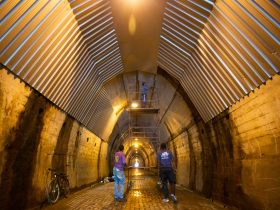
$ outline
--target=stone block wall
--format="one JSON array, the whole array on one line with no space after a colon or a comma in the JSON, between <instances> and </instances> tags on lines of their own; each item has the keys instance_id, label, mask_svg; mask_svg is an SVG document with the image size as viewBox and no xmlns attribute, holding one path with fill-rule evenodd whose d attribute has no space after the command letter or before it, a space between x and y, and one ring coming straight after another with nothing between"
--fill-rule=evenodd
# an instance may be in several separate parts
<instances>
[{"instance_id":1,"label":"stone block wall","mask_svg":"<svg viewBox=\"0 0 280 210\"><path fill-rule=\"evenodd\" d=\"M175 164L177 169L176 174L177 174L176 179L177 177L177 184L185 186L190 186L190 156L189 141L188 136L186 132L184 132L173 140L173 154L176 154L176 164Z\"/></svg>"},{"instance_id":2,"label":"stone block wall","mask_svg":"<svg viewBox=\"0 0 280 210\"><path fill-rule=\"evenodd\" d=\"M108 176L110 169L109 171L109 167L108 160L109 162L108 153L108 143L106 142L101 142L99 156L99 169L98 167L99 174L99 178Z\"/></svg>"},{"instance_id":3,"label":"stone block wall","mask_svg":"<svg viewBox=\"0 0 280 210\"><path fill-rule=\"evenodd\" d=\"M234 165L233 170L240 172L238 181L239 186L231 192L232 196L228 200L238 204L244 208L250 203L256 209L280 209L280 153L279 149L280 137L280 75L275 75L272 80L267 81L265 85L262 86L233 106L229 110L229 114L224 120L229 120L230 135L232 136L233 154L232 154ZM240 199L240 194L243 195L243 200Z\"/></svg>"},{"instance_id":4,"label":"stone block wall","mask_svg":"<svg viewBox=\"0 0 280 210\"><path fill-rule=\"evenodd\" d=\"M0 72L0 195L0 209L24 209L40 205L46 199L45 192L45 188L47 183L51 178L52 173L48 171L49 167L65 173L69 176L70 185L71 189L78 188L89 185L97 181L104 176L108 176L108 161L106 160L108 144L91 132L85 128L71 117L55 107L55 106L40 94L30 88L5 69L1 67Z\"/></svg>"},{"instance_id":5,"label":"stone block wall","mask_svg":"<svg viewBox=\"0 0 280 210\"><path fill-rule=\"evenodd\" d=\"M273 210L280 209L280 155L279 151L280 131L280 75L275 75L272 80L268 81L258 89L246 96L227 110L212 120L206 123L200 120L196 120L194 125L185 129L180 135L170 141L170 146L175 154L177 163L177 183L188 187L203 194L207 197L244 210L261 210L268 209Z\"/></svg>"}]
</instances>

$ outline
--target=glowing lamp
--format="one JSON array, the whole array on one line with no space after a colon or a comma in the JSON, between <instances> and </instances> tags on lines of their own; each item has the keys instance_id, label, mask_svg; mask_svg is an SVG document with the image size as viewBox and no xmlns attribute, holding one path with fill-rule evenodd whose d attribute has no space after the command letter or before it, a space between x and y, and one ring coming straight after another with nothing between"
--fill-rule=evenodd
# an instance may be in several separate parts
<instances>
[{"instance_id":1,"label":"glowing lamp","mask_svg":"<svg viewBox=\"0 0 280 210\"><path fill-rule=\"evenodd\" d=\"M133 108L137 108L139 106L137 102L132 102L131 107Z\"/></svg>"}]
</instances>

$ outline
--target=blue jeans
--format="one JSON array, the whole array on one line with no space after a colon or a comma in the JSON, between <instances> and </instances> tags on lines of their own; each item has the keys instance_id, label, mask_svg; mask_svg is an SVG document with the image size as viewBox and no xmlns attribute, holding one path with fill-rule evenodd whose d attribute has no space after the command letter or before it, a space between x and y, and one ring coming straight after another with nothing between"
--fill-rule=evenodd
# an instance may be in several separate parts
<instances>
[{"instance_id":1,"label":"blue jeans","mask_svg":"<svg viewBox=\"0 0 280 210\"><path fill-rule=\"evenodd\" d=\"M125 177L124 172L125 171L120 171L120 170L114 167L113 169L114 179L115 180L114 185L114 197L115 199L120 198L122 199L124 194ZM119 188L120 185L120 190Z\"/></svg>"},{"instance_id":2,"label":"blue jeans","mask_svg":"<svg viewBox=\"0 0 280 210\"><path fill-rule=\"evenodd\" d=\"M144 108L146 107L147 98L147 94L142 93L141 96L141 107Z\"/></svg>"},{"instance_id":3,"label":"blue jeans","mask_svg":"<svg viewBox=\"0 0 280 210\"><path fill-rule=\"evenodd\" d=\"M174 186L176 181L175 180L175 176L172 168L169 169L160 169L160 175L162 182L162 189L164 194L164 198L168 198L169 194L168 188L167 181L169 181L169 183L173 189L171 189L171 193L174 194L176 193L172 191L176 191L175 190Z\"/></svg>"}]
</instances>

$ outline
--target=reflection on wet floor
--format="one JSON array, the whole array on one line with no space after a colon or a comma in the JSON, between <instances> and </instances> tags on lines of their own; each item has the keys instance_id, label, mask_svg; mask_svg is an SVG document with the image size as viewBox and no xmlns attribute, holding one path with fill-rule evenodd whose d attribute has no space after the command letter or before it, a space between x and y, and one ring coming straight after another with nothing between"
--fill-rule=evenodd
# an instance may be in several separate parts
<instances>
[{"instance_id":1,"label":"reflection on wet floor","mask_svg":"<svg viewBox=\"0 0 280 210\"><path fill-rule=\"evenodd\" d=\"M70 209L81 210L111 210L115 209L122 210L160 210L158 209L167 210L220 210L224 209L223 207L218 205L199 195L179 186L176 189L176 193L178 200L177 204L170 201L168 204L162 202L163 195L157 186L157 176L146 176L151 173L143 170L139 169L137 170L131 171L134 176L132 177L133 187L126 193L126 202L118 202L114 201L113 191L114 183L101 184L94 187L88 188L75 193L71 194L69 198L63 198L56 204L43 208L46 210L66 210Z\"/></svg>"}]
</instances>

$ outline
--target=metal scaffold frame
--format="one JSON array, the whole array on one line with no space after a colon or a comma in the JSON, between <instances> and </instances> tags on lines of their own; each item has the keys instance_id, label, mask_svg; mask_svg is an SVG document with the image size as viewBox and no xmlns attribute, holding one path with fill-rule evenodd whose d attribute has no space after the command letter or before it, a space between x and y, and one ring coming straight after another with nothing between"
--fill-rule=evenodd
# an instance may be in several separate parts
<instances>
[{"instance_id":1,"label":"metal scaffold frame","mask_svg":"<svg viewBox=\"0 0 280 210\"><path fill-rule=\"evenodd\" d=\"M160 109L159 108L157 91L155 89L150 96L147 92L145 96L140 92L128 92L128 108L126 109L128 113L129 126L127 132L122 136L129 140L129 147L132 147L134 141L148 140L151 145L154 149L154 151L157 151L160 141L159 117L159 113ZM133 166L128 166L128 190L133 186L132 181L135 177L133 179L129 170L134 168ZM152 170L152 167L139 167L145 170ZM139 125L137 120L141 120L143 124Z\"/></svg>"},{"instance_id":2,"label":"metal scaffold frame","mask_svg":"<svg viewBox=\"0 0 280 210\"><path fill-rule=\"evenodd\" d=\"M134 91L128 91L128 107L127 109L129 121L128 136L130 140L131 145L133 139L148 139L149 141L156 151L159 145L160 140L159 119L159 111L160 111L158 103L158 97L157 92L155 89L149 100L148 94L143 97L143 93ZM150 125L140 126L137 123L137 118L141 116L148 118L153 118L154 122L154 125Z\"/></svg>"}]
</instances>

